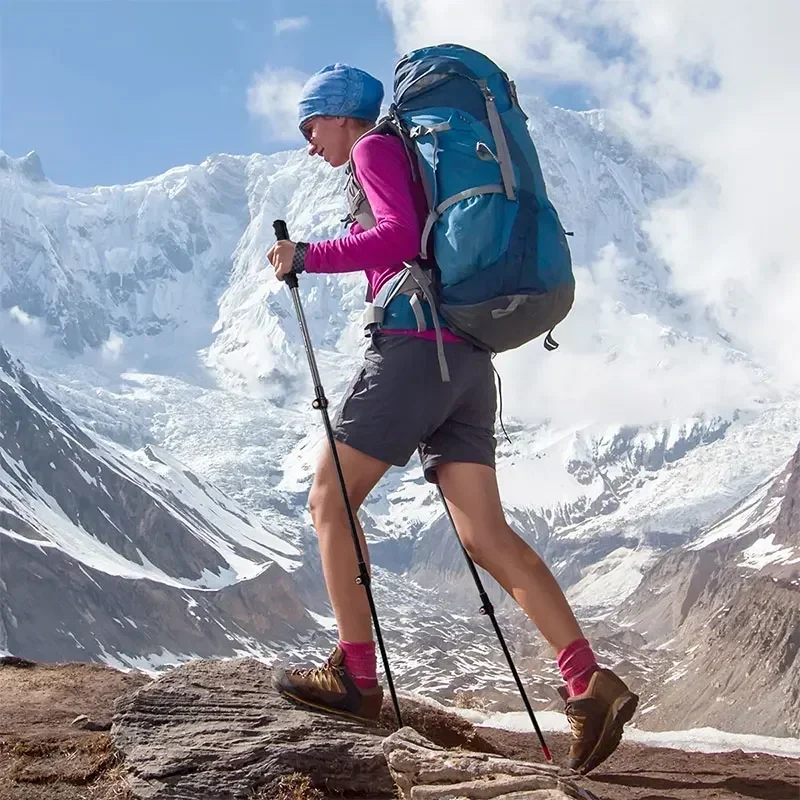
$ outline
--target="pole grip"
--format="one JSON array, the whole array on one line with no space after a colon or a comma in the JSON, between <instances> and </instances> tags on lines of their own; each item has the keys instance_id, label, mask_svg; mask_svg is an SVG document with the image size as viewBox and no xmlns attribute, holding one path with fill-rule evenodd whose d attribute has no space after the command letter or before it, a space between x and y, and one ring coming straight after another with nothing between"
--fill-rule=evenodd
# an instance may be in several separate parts
<instances>
[{"instance_id":1,"label":"pole grip","mask_svg":"<svg viewBox=\"0 0 800 800\"><path fill-rule=\"evenodd\" d=\"M289 240L289 234L287 225L285 221L281 219L277 219L273 221L273 228L277 240Z\"/></svg>"},{"instance_id":2,"label":"pole grip","mask_svg":"<svg viewBox=\"0 0 800 800\"><path fill-rule=\"evenodd\" d=\"M288 241L290 238L287 225L285 221L280 219L273 220L273 227L276 238L279 241ZM284 282L292 289L298 288L298 282L297 275L291 272L284 277Z\"/></svg>"}]
</instances>

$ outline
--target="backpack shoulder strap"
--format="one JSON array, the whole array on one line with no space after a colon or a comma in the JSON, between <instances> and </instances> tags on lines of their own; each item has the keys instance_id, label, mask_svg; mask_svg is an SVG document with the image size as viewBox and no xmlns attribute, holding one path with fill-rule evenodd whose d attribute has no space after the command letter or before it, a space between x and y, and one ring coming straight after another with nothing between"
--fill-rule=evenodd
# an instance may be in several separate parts
<instances>
[{"instance_id":1,"label":"backpack shoulder strap","mask_svg":"<svg viewBox=\"0 0 800 800\"><path fill-rule=\"evenodd\" d=\"M365 231L374 227L376 223L375 217L365 192L358 179L353 158L353 152L358 143L368 136L384 134L389 132L383 129L383 121L379 120L376 126L367 131L356 140L351 148L349 158L346 167L347 180L345 191L348 210L348 216L341 221L347 225L356 220Z\"/></svg>"}]
</instances>

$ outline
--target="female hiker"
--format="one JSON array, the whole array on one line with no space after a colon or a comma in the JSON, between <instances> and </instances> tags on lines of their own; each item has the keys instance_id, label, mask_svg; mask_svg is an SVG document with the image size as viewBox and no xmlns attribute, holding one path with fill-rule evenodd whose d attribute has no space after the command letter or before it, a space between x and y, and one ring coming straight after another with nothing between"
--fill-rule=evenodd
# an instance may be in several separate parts
<instances>
[{"instance_id":1,"label":"female hiker","mask_svg":"<svg viewBox=\"0 0 800 800\"><path fill-rule=\"evenodd\" d=\"M573 735L569 766L585 773L612 754L639 700L611 670L601 669L559 585L543 561L507 523L501 504L495 470L495 436L496 394L490 355L444 327L442 337L450 381L442 381L435 331L418 331L406 297L397 297L388 308L383 327L374 333L362 363L333 422L337 449L354 514L391 465L404 466L419 447L426 479L440 485L461 539L470 556L510 593L551 645L566 686L562 690ZM392 135L367 135L377 121L383 96L382 84L369 74L347 65L334 63L318 72L304 85L298 105L300 130L309 143L308 154L323 157L333 168L351 164L348 200L352 216L357 218L344 238L314 243L279 241L267 253L278 280L290 272L324 273L365 272L371 296L418 255L427 206L423 186L414 178L402 140ZM338 626L339 642L326 663L315 670L278 670L275 685L283 695L306 706L373 721L379 716L383 693L376 676L376 653L366 591L353 580L358 573L350 527L330 449L326 448L319 460L310 494L310 512L318 537L325 579ZM359 526L362 551L368 552Z\"/></svg>"}]
</instances>

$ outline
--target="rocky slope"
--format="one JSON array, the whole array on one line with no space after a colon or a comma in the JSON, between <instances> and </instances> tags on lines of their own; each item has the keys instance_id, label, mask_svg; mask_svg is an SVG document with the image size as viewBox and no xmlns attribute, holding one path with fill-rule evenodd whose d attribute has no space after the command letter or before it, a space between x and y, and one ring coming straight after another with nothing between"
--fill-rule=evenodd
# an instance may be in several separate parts
<instances>
[{"instance_id":1,"label":"rocky slope","mask_svg":"<svg viewBox=\"0 0 800 800\"><path fill-rule=\"evenodd\" d=\"M653 689L654 699L639 712L646 716L648 726L672 728L683 726L710 725L732 731L745 731L781 736L797 736L800 728L800 519L800 447L786 467L772 480L765 483L692 544L674 549L656 564L621 609L620 618L644 634L650 642L676 654L676 662Z\"/></svg>"},{"instance_id":2,"label":"rocky slope","mask_svg":"<svg viewBox=\"0 0 800 800\"><path fill-rule=\"evenodd\" d=\"M148 447L140 464L119 448L94 440L28 375L20 363L0 349L0 648L23 656L52 660L74 659L132 661L149 654L156 660L168 661L177 654L233 654L239 648L289 639L312 624L298 595L292 574L299 564L299 551L272 535L225 496L164 453Z\"/></svg>"}]
</instances>

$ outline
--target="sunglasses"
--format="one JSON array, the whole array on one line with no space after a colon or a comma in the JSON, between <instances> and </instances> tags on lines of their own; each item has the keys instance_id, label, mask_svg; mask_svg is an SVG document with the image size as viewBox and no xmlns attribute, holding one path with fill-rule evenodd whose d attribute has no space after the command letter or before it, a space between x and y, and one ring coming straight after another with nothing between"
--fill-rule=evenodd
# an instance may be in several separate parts
<instances>
[{"instance_id":1,"label":"sunglasses","mask_svg":"<svg viewBox=\"0 0 800 800\"><path fill-rule=\"evenodd\" d=\"M305 123L300 129L302 134L306 141L310 143L312 138L315 125L318 120L323 119L333 119L334 117L330 115L317 115Z\"/></svg>"}]
</instances>

